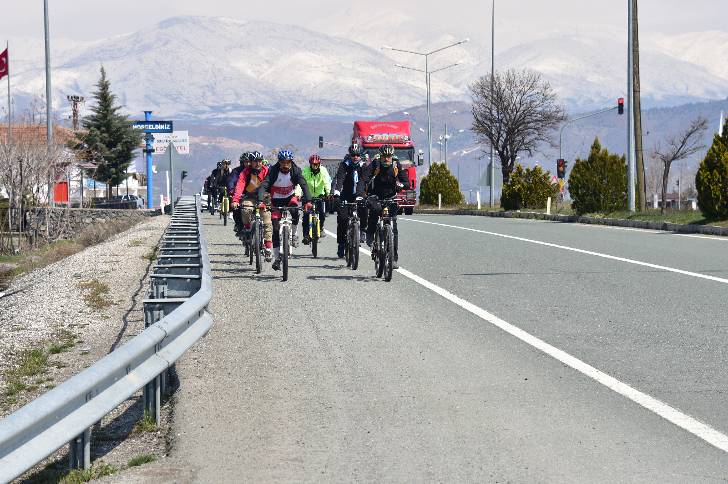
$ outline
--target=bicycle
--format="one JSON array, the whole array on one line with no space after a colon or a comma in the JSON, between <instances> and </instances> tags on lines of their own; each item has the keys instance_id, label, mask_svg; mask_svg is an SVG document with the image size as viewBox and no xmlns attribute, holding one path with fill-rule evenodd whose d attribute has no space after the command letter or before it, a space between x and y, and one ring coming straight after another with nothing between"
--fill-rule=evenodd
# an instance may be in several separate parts
<instances>
[{"instance_id":1,"label":"bicycle","mask_svg":"<svg viewBox=\"0 0 728 484\"><path fill-rule=\"evenodd\" d=\"M321 198L317 198L313 200L313 207L305 213L308 215L308 238L310 242L313 257L317 259L317 246L321 233L321 229L319 215L317 209L319 203L322 203L323 199Z\"/></svg>"},{"instance_id":2,"label":"bicycle","mask_svg":"<svg viewBox=\"0 0 728 484\"><path fill-rule=\"evenodd\" d=\"M230 212L230 199L227 193L227 188L223 187L222 191L222 195L221 199L219 212L220 216L223 220L223 226L227 226L228 216Z\"/></svg>"},{"instance_id":3,"label":"bicycle","mask_svg":"<svg viewBox=\"0 0 728 484\"><path fill-rule=\"evenodd\" d=\"M207 199L207 210L211 213L209 214L214 215L217 196L216 192L213 188L208 190Z\"/></svg>"},{"instance_id":4,"label":"bicycle","mask_svg":"<svg viewBox=\"0 0 728 484\"><path fill-rule=\"evenodd\" d=\"M263 226L262 219L260 215L260 209L257 205L254 210L251 224L251 228L249 232L246 236L245 242L248 248L250 266L255 262L255 269L257 274L262 273L262 260L264 252L264 245Z\"/></svg>"},{"instance_id":5,"label":"bicycle","mask_svg":"<svg viewBox=\"0 0 728 484\"><path fill-rule=\"evenodd\" d=\"M352 270L357 270L359 261L360 237L360 221L358 213L359 202L340 202L346 211L348 222L347 226L344 256L347 263L347 267L351 267Z\"/></svg>"},{"instance_id":6,"label":"bicycle","mask_svg":"<svg viewBox=\"0 0 728 484\"><path fill-rule=\"evenodd\" d=\"M281 216L279 224L279 231L282 277L284 282L288 280L288 262L291 255L292 233L292 223L291 212L297 210L301 210L301 207L288 206L284 207L273 207L272 210L280 212Z\"/></svg>"},{"instance_id":7,"label":"bicycle","mask_svg":"<svg viewBox=\"0 0 728 484\"><path fill-rule=\"evenodd\" d=\"M367 202L370 206L380 202L381 210L379 216L372 246L372 259L374 259L376 275L379 278L384 277L385 281L391 281L393 271L394 255L394 237L391 213L396 215L399 206L394 198L379 201L378 197L374 195L367 198Z\"/></svg>"}]
</instances>

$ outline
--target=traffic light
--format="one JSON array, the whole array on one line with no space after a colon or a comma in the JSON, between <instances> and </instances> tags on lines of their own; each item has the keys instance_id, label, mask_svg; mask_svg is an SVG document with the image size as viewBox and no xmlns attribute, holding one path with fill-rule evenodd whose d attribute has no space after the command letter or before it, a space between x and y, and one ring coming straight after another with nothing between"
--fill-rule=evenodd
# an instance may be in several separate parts
<instances>
[{"instance_id":1,"label":"traffic light","mask_svg":"<svg viewBox=\"0 0 728 484\"><path fill-rule=\"evenodd\" d=\"M324 143L324 139L323 136L319 136L319 148L323 148Z\"/></svg>"},{"instance_id":2,"label":"traffic light","mask_svg":"<svg viewBox=\"0 0 728 484\"><path fill-rule=\"evenodd\" d=\"M557 162L557 178L560 179L565 179L566 169L566 163L564 159L558 159Z\"/></svg>"},{"instance_id":3,"label":"traffic light","mask_svg":"<svg viewBox=\"0 0 728 484\"><path fill-rule=\"evenodd\" d=\"M185 181L183 180L187 177L188 173L186 170L182 170L181 173L181 181Z\"/></svg>"},{"instance_id":4,"label":"traffic light","mask_svg":"<svg viewBox=\"0 0 728 484\"><path fill-rule=\"evenodd\" d=\"M623 115L624 113L624 98L618 98L617 102L618 104L618 113L619 115Z\"/></svg>"}]
</instances>

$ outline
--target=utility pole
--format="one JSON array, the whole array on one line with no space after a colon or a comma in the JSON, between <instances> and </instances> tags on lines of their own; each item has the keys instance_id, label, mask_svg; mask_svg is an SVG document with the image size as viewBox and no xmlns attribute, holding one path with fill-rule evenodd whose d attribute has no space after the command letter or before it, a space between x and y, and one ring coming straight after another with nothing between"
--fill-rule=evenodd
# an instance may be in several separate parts
<instances>
[{"instance_id":1,"label":"utility pole","mask_svg":"<svg viewBox=\"0 0 728 484\"><path fill-rule=\"evenodd\" d=\"M640 63L639 58L639 38L638 15L638 0L632 0L633 7L632 22L630 26L632 30L633 74L633 105L635 133L636 168L636 172L638 196L638 209L641 213L646 210L646 194L645 175L643 153L643 145L641 115Z\"/></svg>"},{"instance_id":2,"label":"utility pole","mask_svg":"<svg viewBox=\"0 0 728 484\"><path fill-rule=\"evenodd\" d=\"M79 111L79 105L85 102L85 98L83 96L73 95L68 95L67 100L71 103L72 109L72 127L74 131L78 131Z\"/></svg>"},{"instance_id":3,"label":"utility pole","mask_svg":"<svg viewBox=\"0 0 728 484\"><path fill-rule=\"evenodd\" d=\"M445 130L443 139L444 147L444 157L443 155L445 166L448 167L447 160L447 152L448 132L448 127L446 122L445 125Z\"/></svg>"},{"instance_id":4,"label":"utility pole","mask_svg":"<svg viewBox=\"0 0 728 484\"><path fill-rule=\"evenodd\" d=\"M631 213L635 211L635 168L634 131L635 113L634 108L633 71L634 65L633 60L633 31L632 27L633 11L633 0L627 0L628 10L628 71L627 75L628 89L628 125L627 148L627 176L628 184L627 188L628 196L628 209Z\"/></svg>"},{"instance_id":5,"label":"utility pole","mask_svg":"<svg viewBox=\"0 0 728 484\"><path fill-rule=\"evenodd\" d=\"M491 63L491 78L490 87L491 109L492 111L493 102L495 67L494 53L495 43L495 0L492 0L492 22L491 29L492 33ZM495 177L494 147L491 142L490 151L490 207L493 208L495 203L495 191L494 193ZM481 176L480 171L478 176Z\"/></svg>"},{"instance_id":6,"label":"utility pole","mask_svg":"<svg viewBox=\"0 0 728 484\"><path fill-rule=\"evenodd\" d=\"M48 7L48 0L44 0L44 23L45 45L45 63L46 85L46 117L47 139L47 146L48 152L50 155L52 143L52 107L51 84L50 61L50 47L49 30ZM51 167L51 176L49 180L48 193L49 201L52 206L54 205L53 196L53 189L55 176L54 167Z\"/></svg>"}]
</instances>

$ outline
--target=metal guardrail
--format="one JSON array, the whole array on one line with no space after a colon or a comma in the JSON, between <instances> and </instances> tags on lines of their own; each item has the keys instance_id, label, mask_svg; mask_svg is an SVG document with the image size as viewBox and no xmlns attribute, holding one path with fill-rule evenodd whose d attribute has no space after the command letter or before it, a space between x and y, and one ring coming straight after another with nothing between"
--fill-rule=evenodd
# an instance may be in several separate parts
<instances>
[{"instance_id":1,"label":"metal guardrail","mask_svg":"<svg viewBox=\"0 0 728 484\"><path fill-rule=\"evenodd\" d=\"M168 371L182 354L207 333L212 325L212 319L206 308L212 297L212 285L207 247L202 232L199 197L182 197L177 204L171 221L162 238L158 253L158 260L151 275L151 290L144 304L146 329L124 345L89 367L0 421L0 482L7 482L19 476L65 445L69 444L69 463L72 468L90 468L91 427L142 388L144 409L158 421L162 396L167 390Z\"/></svg>"}]
</instances>

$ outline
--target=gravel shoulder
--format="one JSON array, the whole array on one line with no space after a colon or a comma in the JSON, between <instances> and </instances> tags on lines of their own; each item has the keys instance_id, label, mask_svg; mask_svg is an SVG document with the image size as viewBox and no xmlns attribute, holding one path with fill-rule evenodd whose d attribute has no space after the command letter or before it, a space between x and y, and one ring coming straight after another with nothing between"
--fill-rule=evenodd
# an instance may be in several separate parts
<instances>
[{"instance_id":1,"label":"gravel shoulder","mask_svg":"<svg viewBox=\"0 0 728 484\"><path fill-rule=\"evenodd\" d=\"M149 271L155 260L156 245L169 222L167 215L148 219L106 241L45 267L15 279L6 292L10 295L0 298L0 418L5 416L102 358L144 329L143 302L149 287ZM140 396L133 396L93 429L92 458L120 468L131 458L143 452L162 456L166 448L165 426L132 429L141 414ZM63 448L42 464L64 461L67 449ZM50 475L54 473L52 466L45 471ZM163 420L169 417L168 408L164 413Z\"/></svg>"}]
</instances>

